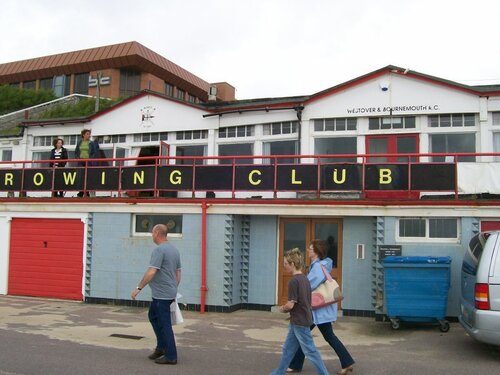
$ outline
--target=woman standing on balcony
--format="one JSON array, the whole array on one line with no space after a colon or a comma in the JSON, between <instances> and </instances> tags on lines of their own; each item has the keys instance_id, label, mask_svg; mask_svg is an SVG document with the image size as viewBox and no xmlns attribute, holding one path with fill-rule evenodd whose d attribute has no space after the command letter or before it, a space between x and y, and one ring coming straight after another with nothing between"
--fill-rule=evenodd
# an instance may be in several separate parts
<instances>
[{"instance_id":1,"label":"woman standing on balcony","mask_svg":"<svg viewBox=\"0 0 500 375\"><path fill-rule=\"evenodd\" d=\"M81 140L77 144L75 150L75 159L93 159L99 157L99 147L98 142L90 140L91 132L89 129L83 129L81 132ZM77 164L80 166L86 166L86 161L82 161ZM97 165L97 162L88 162L87 166ZM81 191L77 195L82 198L85 192ZM89 192L87 191L86 195L89 196Z\"/></svg>"},{"instance_id":2,"label":"woman standing on balcony","mask_svg":"<svg viewBox=\"0 0 500 375\"><path fill-rule=\"evenodd\" d=\"M63 160L68 159L68 154L66 148L63 147L64 142L63 139L58 138L53 140L53 144L54 148L51 151L50 156L50 160L58 160L50 165L57 168L66 166L66 161ZM65 192L61 191L54 191L52 194L53 197L63 197Z\"/></svg>"}]
</instances>

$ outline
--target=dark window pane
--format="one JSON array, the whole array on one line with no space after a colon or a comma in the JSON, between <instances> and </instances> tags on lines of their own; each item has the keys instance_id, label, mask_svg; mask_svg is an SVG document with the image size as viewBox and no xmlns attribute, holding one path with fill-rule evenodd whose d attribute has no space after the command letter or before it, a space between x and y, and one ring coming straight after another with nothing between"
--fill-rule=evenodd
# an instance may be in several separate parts
<instances>
[{"instance_id":1,"label":"dark window pane","mask_svg":"<svg viewBox=\"0 0 500 375\"><path fill-rule=\"evenodd\" d=\"M199 145L197 146L176 146L176 156L197 156L199 157L204 156L205 145ZM202 164L204 163L203 159L176 159L176 164L193 164L193 161L195 161L195 164Z\"/></svg>"},{"instance_id":2,"label":"dark window pane","mask_svg":"<svg viewBox=\"0 0 500 375\"><path fill-rule=\"evenodd\" d=\"M314 120L314 130L317 131L323 131L323 128L324 120Z\"/></svg>"},{"instance_id":3,"label":"dark window pane","mask_svg":"<svg viewBox=\"0 0 500 375\"><path fill-rule=\"evenodd\" d=\"M372 130L376 130L380 128L380 124L379 120L381 120L378 118L369 118L369 129Z\"/></svg>"},{"instance_id":4,"label":"dark window pane","mask_svg":"<svg viewBox=\"0 0 500 375\"><path fill-rule=\"evenodd\" d=\"M357 141L355 137L346 137L344 138L323 138L315 139L315 148L314 152L316 155L325 154L333 155L348 154L357 154ZM356 158L349 158L343 157L341 158L325 158L321 159L321 162L355 162Z\"/></svg>"},{"instance_id":5,"label":"dark window pane","mask_svg":"<svg viewBox=\"0 0 500 375\"><path fill-rule=\"evenodd\" d=\"M457 219L429 219L429 238L457 238Z\"/></svg>"},{"instance_id":6,"label":"dark window pane","mask_svg":"<svg viewBox=\"0 0 500 375\"><path fill-rule=\"evenodd\" d=\"M88 89L89 73L83 73L79 74L74 75L74 93L79 94L88 95Z\"/></svg>"},{"instance_id":7,"label":"dark window pane","mask_svg":"<svg viewBox=\"0 0 500 375\"><path fill-rule=\"evenodd\" d=\"M296 149L297 141L281 141L277 142L269 142L269 155L296 155ZM280 158L276 161L281 164L288 163L298 163L297 159L293 158Z\"/></svg>"},{"instance_id":8,"label":"dark window pane","mask_svg":"<svg viewBox=\"0 0 500 375\"><path fill-rule=\"evenodd\" d=\"M425 237L425 219L399 219L399 237Z\"/></svg>"},{"instance_id":9,"label":"dark window pane","mask_svg":"<svg viewBox=\"0 0 500 375\"><path fill-rule=\"evenodd\" d=\"M237 156L248 155L253 156L253 144L246 143L242 144L231 144L219 145L219 156ZM235 164L249 164L253 163L253 158L243 159L235 159ZM219 162L221 164L232 164L232 159L220 159Z\"/></svg>"}]
</instances>

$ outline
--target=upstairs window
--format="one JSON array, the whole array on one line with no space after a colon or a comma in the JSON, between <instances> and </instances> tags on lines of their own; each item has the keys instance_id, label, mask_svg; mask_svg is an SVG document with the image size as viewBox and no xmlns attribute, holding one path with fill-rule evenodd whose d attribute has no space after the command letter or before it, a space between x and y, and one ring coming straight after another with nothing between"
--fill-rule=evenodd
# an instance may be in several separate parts
<instances>
[{"instance_id":1,"label":"upstairs window","mask_svg":"<svg viewBox=\"0 0 500 375\"><path fill-rule=\"evenodd\" d=\"M498 125L496 126L500 125L500 112L493 112L492 115L492 124L494 125Z\"/></svg>"},{"instance_id":2,"label":"upstairs window","mask_svg":"<svg viewBox=\"0 0 500 375\"><path fill-rule=\"evenodd\" d=\"M89 75L89 73L83 73L79 74L75 74L74 79L74 93L77 94L88 95Z\"/></svg>"},{"instance_id":3,"label":"upstairs window","mask_svg":"<svg viewBox=\"0 0 500 375\"><path fill-rule=\"evenodd\" d=\"M197 130L193 131L182 131L176 132L176 139L179 140L190 140L203 139L207 139L208 137L208 130Z\"/></svg>"},{"instance_id":4,"label":"upstairs window","mask_svg":"<svg viewBox=\"0 0 500 375\"><path fill-rule=\"evenodd\" d=\"M453 127L468 127L476 125L476 118L475 114L442 114L438 115L432 115L428 117L428 121L429 127L438 127L442 128Z\"/></svg>"},{"instance_id":5,"label":"upstairs window","mask_svg":"<svg viewBox=\"0 0 500 375\"><path fill-rule=\"evenodd\" d=\"M168 96L172 97L173 95L173 85L170 84L165 82L165 94Z\"/></svg>"},{"instance_id":6,"label":"upstairs window","mask_svg":"<svg viewBox=\"0 0 500 375\"><path fill-rule=\"evenodd\" d=\"M263 124L263 135L276 135L289 134L293 134L297 133L298 129L298 121L288 121L284 122L279 122L267 124Z\"/></svg>"},{"instance_id":7,"label":"upstairs window","mask_svg":"<svg viewBox=\"0 0 500 375\"><path fill-rule=\"evenodd\" d=\"M185 98L185 91L180 89L177 89L177 91L176 98L182 100L186 99Z\"/></svg>"},{"instance_id":8,"label":"upstairs window","mask_svg":"<svg viewBox=\"0 0 500 375\"><path fill-rule=\"evenodd\" d=\"M415 116L407 116L403 117L376 117L369 118L369 130L380 130L401 129L408 129L416 127L415 122Z\"/></svg>"},{"instance_id":9,"label":"upstairs window","mask_svg":"<svg viewBox=\"0 0 500 375\"><path fill-rule=\"evenodd\" d=\"M223 128L220 128L218 134L219 138L226 138L245 137L249 137L254 135L254 126L252 125L246 125L242 126L235 126Z\"/></svg>"},{"instance_id":10,"label":"upstairs window","mask_svg":"<svg viewBox=\"0 0 500 375\"><path fill-rule=\"evenodd\" d=\"M357 118L333 118L329 119L314 119L314 130L318 132L327 131L348 131L357 130Z\"/></svg>"},{"instance_id":11,"label":"upstairs window","mask_svg":"<svg viewBox=\"0 0 500 375\"><path fill-rule=\"evenodd\" d=\"M140 86L141 72L129 69L120 69L120 96L128 97L137 94L140 90Z\"/></svg>"}]
</instances>

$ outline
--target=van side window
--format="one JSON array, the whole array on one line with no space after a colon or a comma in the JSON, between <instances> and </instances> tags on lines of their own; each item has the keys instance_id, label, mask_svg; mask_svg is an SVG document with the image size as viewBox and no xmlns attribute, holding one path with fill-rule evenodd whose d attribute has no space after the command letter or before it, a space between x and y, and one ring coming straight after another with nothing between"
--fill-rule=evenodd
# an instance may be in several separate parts
<instances>
[{"instance_id":1,"label":"van side window","mask_svg":"<svg viewBox=\"0 0 500 375\"><path fill-rule=\"evenodd\" d=\"M478 264L482 254L483 249L483 245L481 244L481 240L479 235L475 235L471 240L469 244L469 251L470 255L476 266Z\"/></svg>"}]
</instances>

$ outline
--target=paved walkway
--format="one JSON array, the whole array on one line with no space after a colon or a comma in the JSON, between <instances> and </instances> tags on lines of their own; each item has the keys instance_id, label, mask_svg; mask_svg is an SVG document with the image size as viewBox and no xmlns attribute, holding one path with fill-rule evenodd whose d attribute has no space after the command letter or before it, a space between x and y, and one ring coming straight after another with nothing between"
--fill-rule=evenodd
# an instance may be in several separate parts
<instances>
[{"instance_id":1,"label":"paved walkway","mask_svg":"<svg viewBox=\"0 0 500 375\"><path fill-rule=\"evenodd\" d=\"M481 372L491 370L496 373L500 364L500 349L479 345L468 337L457 323L452 323L450 332L443 334L434 326L421 326L403 327L398 331L393 331L388 322L376 322L371 318L342 317L334 326L334 330L351 352L356 360L356 374L363 374L469 374L475 372L484 363ZM2 330L14 334L35 335L72 344L89 345L101 352L105 348L111 350L129 350L127 357L142 361L153 373L165 371L165 366L154 365L143 358L155 347L154 334L147 319L147 309L142 308L106 305L95 305L78 302L22 297L0 296L0 335ZM169 373L182 374L267 374L277 365L287 329L286 315L277 313L244 310L231 313L215 313L183 312L185 322L174 327L179 353L179 364L173 367L168 365ZM338 358L323 340L319 332L314 330L315 341L332 375L340 368ZM306 363L303 373L315 374L312 366ZM470 357L465 364L460 363L468 356L479 351L479 357ZM2 368L0 363L0 374L8 374L11 369Z\"/></svg>"}]
</instances>

